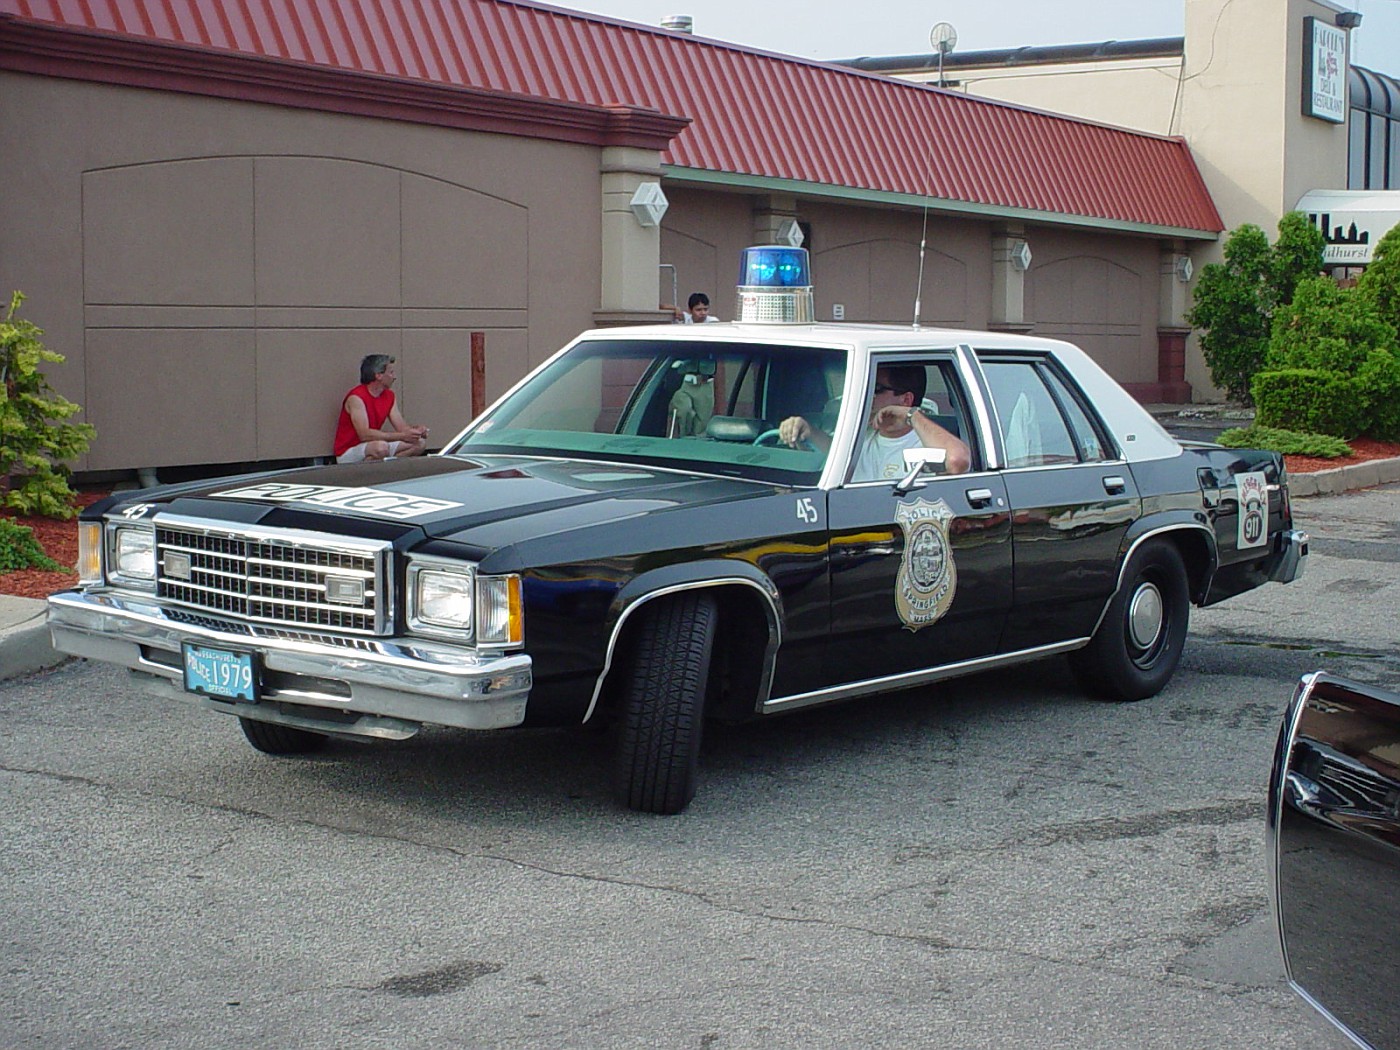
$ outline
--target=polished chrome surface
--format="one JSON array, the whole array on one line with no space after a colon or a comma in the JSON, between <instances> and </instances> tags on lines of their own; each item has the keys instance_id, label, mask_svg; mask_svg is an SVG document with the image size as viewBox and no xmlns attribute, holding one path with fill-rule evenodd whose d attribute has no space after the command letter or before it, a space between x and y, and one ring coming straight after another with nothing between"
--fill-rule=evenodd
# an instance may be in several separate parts
<instances>
[{"instance_id":1,"label":"polished chrome surface","mask_svg":"<svg viewBox=\"0 0 1400 1050\"><path fill-rule=\"evenodd\" d=\"M337 719L320 726L320 731L350 733L342 719L345 712L411 722L479 729L502 728L522 722L532 682L532 660L524 654L484 654L472 649L424 639L379 638L356 647L307 638L222 630L215 619L194 624L150 600L112 592L66 591L48 598L48 623L55 650L115 664L162 679L166 695L241 716L299 725L279 716L278 703L292 700L312 712L321 707ZM225 704L182 691L180 647L186 640L256 652L266 680L266 704Z\"/></svg>"},{"instance_id":2,"label":"polished chrome surface","mask_svg":"<svg viewBox=\"0 0 1400 1050\"><path fill-rule=\"evenodd\" d=\"M761 713L771 714L898 689L907 688L979 672L993 668L1012 666L1083 648L1091 640L1087 637L1010 653L978 658L937 667L844 684L815 691L770 699L762 705Z\"/></svg>"},{"instance_id":3,"label":"polished chrome surface","mask_svg":"<svg viewBox=\"0 0 1400 1050\"><path fill-rule=\"evenodd\" d=\"M1139 649L1148 650L1158 638L1164 622L1164 607L1160 590L1154 583L1144 582L1132 597L1129 605L1128 623L1133 642Z\"/></svg>"},{"instance_id":4,"label":"polished chrome surface","mask_svg":"<svg viewBox=\"0 0 1400 1050\"><path fill-rule=\"evenodd\" d=\"M1296 691L1281 731L1270 786L1269 826L1275 907L1287 975L1297 990L1360 1045L1381 1048L1400 1047L1400 1001L1393 995L1400 975L1400 765L1400 694L1321 673L1305 676Z\"/></svg>"},{"instance_id":5,"label":"polished chrome surface","mask_svg":"<svg viewBox=\"0 0 1400 1050\"><path fill-rule=\"evenodd\" d=\"M162 599L239 620L363 635L384 634L388 627L388 543L315 533L239 527L164 514L156 515L156 595ZM362 596L355 604L330 599L326 582L333 577L363 584ZM188 558L188 580L170 574L167 558L183 567Z\"/></svg>"},{"instance_id":6,"label":"polished chrome surface","mask_svg":"<svg viewBox=\"0 0 1400 1050\"><path fill-rule=\"evenodd\" d=\"M1280 542L1282 553L1270 576L1271 581L1285 583L1293 582L1303 576L1306 568L1310 538L1309 534L1302 530L1290 529L1282 533Z\"/></svg>"}]
</instances>

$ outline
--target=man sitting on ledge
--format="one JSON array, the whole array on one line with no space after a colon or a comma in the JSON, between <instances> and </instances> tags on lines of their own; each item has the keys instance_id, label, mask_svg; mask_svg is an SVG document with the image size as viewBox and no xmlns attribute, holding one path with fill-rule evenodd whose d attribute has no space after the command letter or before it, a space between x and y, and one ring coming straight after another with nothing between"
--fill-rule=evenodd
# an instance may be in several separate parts
<instances>
[{"instance_id":1,"label":"man sitting on ledge","mask_svg":"<svg viewBox=\"0 0 1400 1050\"><path fill-rule=\"evenodd\" d=\"M406 424L397 408L392 387L396 379L395 358L384 354L370 354L363 359L360 366L361 384L348 392L344 398L337 425L333 450L337 463L356 463L368 460L381 460L421 455L426 451L428 427Z\"/></svg>"}]
</instances>

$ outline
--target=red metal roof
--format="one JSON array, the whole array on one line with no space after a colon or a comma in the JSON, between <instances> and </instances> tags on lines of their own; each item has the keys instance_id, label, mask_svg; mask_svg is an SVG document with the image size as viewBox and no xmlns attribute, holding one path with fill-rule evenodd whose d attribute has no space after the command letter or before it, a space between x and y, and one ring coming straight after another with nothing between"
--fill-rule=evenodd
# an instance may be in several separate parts
<instances>
[{"instance_id":1,"label":"red metal roof","mask_svg":"<svg viewBox=\"0 0 1400 1050\"><path fill-rule=\"evenodd\" d=\"M0 0L0 13L38 23L432 84L500 91L587 105L647 108L693 120L671 142L662 162L698 176L717 174L851 190L859 195L925 198L1006 213L1050 213L1122 226L1217 233L1223 226L1185 142L967 96L823 64L518 0Z\"/></svg>"}]
</instances>

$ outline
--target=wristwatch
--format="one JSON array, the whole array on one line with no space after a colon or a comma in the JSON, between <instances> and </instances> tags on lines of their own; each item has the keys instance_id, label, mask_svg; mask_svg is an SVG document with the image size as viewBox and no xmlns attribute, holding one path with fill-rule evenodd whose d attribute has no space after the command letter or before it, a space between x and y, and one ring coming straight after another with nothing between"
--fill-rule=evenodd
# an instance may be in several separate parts
<instances>
[{"instance_id":1,"label":"wristwatch","mask_svg":"<svg viewBox=\"0 0 1400 1050\"><path fill-rule=\"evenodd\" d=\"M905 424L912 428L913 424L913 420L919 408L911 406L906 413Z\"/></svg>"}]
</instances>

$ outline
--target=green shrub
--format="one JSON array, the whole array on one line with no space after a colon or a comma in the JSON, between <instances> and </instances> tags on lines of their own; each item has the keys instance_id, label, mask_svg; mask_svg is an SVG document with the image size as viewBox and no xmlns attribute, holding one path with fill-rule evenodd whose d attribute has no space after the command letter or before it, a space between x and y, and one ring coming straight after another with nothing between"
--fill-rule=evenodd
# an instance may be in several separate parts
<instances>
[{"instance_id":1,"label":"green shrub","mask_svg":"<svg viewBox=\"0 0 1400 1050\"><path fill-rule=\"evenodd\" d=\"M1366 268L1357 282L1357 292L1372 305L1383 320L1400 329L1400 224L1390 229L1378 242L1373 255L1373 260Z\"/></svg>"},{"instance_id":2,"label":"green shrub","mask_svg":"<svg viewBox=\"0 0 1400 1050\"><path fill-rule=\"evenodd\" d=\"M1381 441L1400 442L1400 353L1383 350L1373 350L1357 375L1357 384L1367 405L1367 416L1364 433Z\"/></svg>"},{"instance_id":3,"label":"green shrub","mask_svg":"<svg viewBox=\"0 0 1400 1050\"><path fill-rule=\"evenodd\" d=\"M32 529L20 525L11 519L0 517L0 573L32 568L50 571L63 571L64 567L46 555L34 537Z\"/></svg>"},{"instance_id":4,"label":"green shrub","mask_svg":"<svg viewBox=\"0 0 1400 1050\"><path fill-rule=\"evenodd\" d=\"M1254 377L1251 388L1256 408L1256 420L1261 426L1347 438L1362 433L1367 422L1368 401L1359 378L1344 373L1319 369L1290 368L1261 372Z\"/></svg>"},{"instance_id":5,"label":"green shrub","mask_svg":"<svg viewBox=\"0 0 1400 1050\"><path fill-rule=\"evenodd\" d=\"M1396 328L1381 318L1373 302L1349 289L1340 288L1329 276L1315 276L1298 281L1292 302L1278 309L1273 319L1271 335L1265 363L1268 369L1315 369L1356 375L1374 348L1390 349L1396 345Z\"/></svg>"},{"instance_id":6,"label":"green shrub","mask_svg":"<svg viewBox=\"0 0 1400 1050\"><path fill-rule=\"evenodd\" d=\"M1230 234L1223 248L1225 263L1203 266L1187 317L1190 324L1201 330L1200 345L1214 383L1232 400L1249 402L1251 377L1261 368L1268 344L1274 297L1272 282L1274 265L1265 231L1252 224L1244 224Z\"/></svg>"},{"instance_id":7,"label":"green shrub","mask_svg":"<svg viewBox=\"0 0 1400 1050\"><path fill-rule=\"evenodd\" d=\"M1352 450L1346 442L1334 436L1275 428L1256 424L1246 428L1235 428L1221 432L1217 442L1224 446L1238 448L1256 448L1270 450L1285 454L1292 454L1323 458L1337 458L1350 455Z\"/></svg>"},{"instance_id":8,"label":"green shrub","mask_svg":"<svg viewBox=\"0 0 1400 1050\"><path fill-rule=\"evenodd\" d=\"M73 495L67 480L72 472L65 462L85 453L95 432L91 425L64 422L82 409L52 390L40 366L45 363L62 363L63 356L46 349L39 338L43 331L31 322L15 317L24 296L14 291L8 312L0 323L0 480L11 478L9 490L0 495L0 502L23 513L65 518L74 516Z\"/></svg>"}]
</instances>

